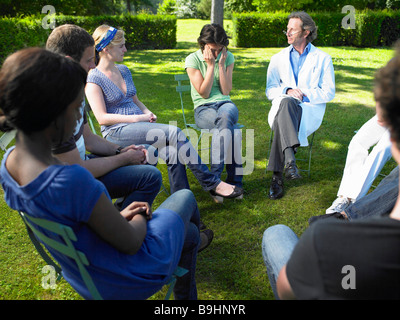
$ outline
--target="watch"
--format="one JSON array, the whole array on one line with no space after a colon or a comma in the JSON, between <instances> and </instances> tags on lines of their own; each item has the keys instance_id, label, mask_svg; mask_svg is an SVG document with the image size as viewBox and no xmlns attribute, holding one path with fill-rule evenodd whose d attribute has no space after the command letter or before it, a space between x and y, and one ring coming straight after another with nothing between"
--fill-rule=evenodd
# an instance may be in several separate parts
<instances>
[{"instance_id":1,"label":"watch","mask_svg":"<svg viewBox=\"0 0 400 320\"><path fill-rule=\"evenodd\" d=\"M115 152L116 155L120 154L123 148L122 146L119 146Z\"/></svg>"}]
</instances>

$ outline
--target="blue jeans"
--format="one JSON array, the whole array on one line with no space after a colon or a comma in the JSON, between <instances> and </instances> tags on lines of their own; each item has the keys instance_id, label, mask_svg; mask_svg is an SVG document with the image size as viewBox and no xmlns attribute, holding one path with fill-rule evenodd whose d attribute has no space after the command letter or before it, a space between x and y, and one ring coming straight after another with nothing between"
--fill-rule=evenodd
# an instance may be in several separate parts
<instances>
[{"instance_id":1,"label":"blue jeans","mask_svg":"<svg viewBox=\"0 0 400 320\"><path fill-rule=\"evenodd\" d=\"M398 196L399 188L399 166L396 166L391 172L390 174L386 176L372 192L366 195L349 206L344 210L349 220L364 218L375 215L379 215L386 214L391 212L394 206Z\"/></svg>"},{"instance_id":2,"label":"blue jeans","mask_svg":"<svg viewBox=\"0 0 400 320\"><path fill-rule=\"evenodd\" d=\"M205 191L213 189L221 182L220 178L209 170L207 166L201 161L200 157L187 138L181 130L175 126L164 124L145 122L136 122L112 130L107 134L105 138L114 143L125 147L132 144L138 145L145 144L149 144L155 147L158 151L158 156L167 163L171 194L182 189L190 189L187 177L185 164L191 170Z\"/></svg>"},{"instance_id":3,"label":"blue jeans","mask_svg":"<svg viewBox=\"0 0 400 320\"><path fill-rule=\"evenodd\" d=\"M134 201L148 202L151 206L160 189L162 181L162 176L160 171L156 167L149 165L130 165L118 168L98 178L105 186L109 193L112 199L119 198L124 198L120 210L122 210Z\"/></svg>"},{"instance_id":4,"label":"blue jeans","mask_svg":"<svg viewBox=\"0 0 400 320\"><path fill-rule=\"evenodd\" d=\"M195 278L195 273L198 247L200 243L199 226L200 216L196 200L193 194L190 190L184 189L174 193L161 204L159 208L169 209L179 214L184 223L186 232L185 239L179 266L188 270L188 273L178 279L174 288L174 296L176 300L197 300L197 290Z\"/></svg>"},{"instance_id":5,"label":"blue jeans","mask_svg":"<svg viewBox=\"0 0 400 320\"><path fill-rule=\"evenodd\" d=\"M202 129L214 130L212 139L211 158L212 159L210 169L215 174L220 178L225 164L226 165L227 177L226 182L232 184L242 187L242 181L243 175L236 172L242 173L241 144L242 138L240 130L235 130L238 121L239 111L235 104L230 101L223 101L221 102L211 103L199 106L195 110L195 121L197 126Z\"/></svg>"},{"instance_id":6,"label":"blue jeans","mask_svg":"<svg viewBox=\"0 0 400 320\"><path fill-rule=\"evenodd\" d=\"M276 287L276 283L279 273L282 268L288 261L292 253L292 252L298 241L297 235L288 227L284 225L275 225L265 230L262 241L262 254L271 286L276 299L279 299Z\"/></svg>"}]
</instances>

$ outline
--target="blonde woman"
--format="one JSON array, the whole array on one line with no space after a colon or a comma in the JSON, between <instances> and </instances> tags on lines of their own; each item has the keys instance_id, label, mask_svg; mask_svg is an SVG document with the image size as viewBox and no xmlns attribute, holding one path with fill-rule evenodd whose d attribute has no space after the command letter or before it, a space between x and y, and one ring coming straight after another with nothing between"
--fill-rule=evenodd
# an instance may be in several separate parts
<instances>
[{"instance_id":1,"label":"blonde woman","mask_svg":"<svg viewBox=\"0 0 400 320\"><path fill-rule=\"evenodd\" d=\"M102 25L96 29L93 35L95 42L98 59L97 67L89 73L85 92L89 103L100 125L103 136L108 140L123 146L130 145L151 144L158 148L159 156L166 161L168 168L171 193L181 189L190 189L185 166L186 164L200 183L204 190L209 191L211 195L226 198L234 198L239 196L243 193L243 189L221 181L219 176L211 172L202 161L194 148L180 129L170 125L157 123L157 116L152 112L139 100L130 70L124 65L116 63L122 62L126 52L124 31L106 25Z\"/></svg>"}]
</instances>

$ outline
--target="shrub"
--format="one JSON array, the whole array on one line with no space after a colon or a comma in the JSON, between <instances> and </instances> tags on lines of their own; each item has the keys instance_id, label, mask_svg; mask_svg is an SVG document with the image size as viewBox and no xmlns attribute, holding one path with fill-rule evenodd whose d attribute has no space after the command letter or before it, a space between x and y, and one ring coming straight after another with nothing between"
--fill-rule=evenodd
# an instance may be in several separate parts
<instances>
[{"instance_id":1,"label":"shrub","mask_svg":"<svg viewBox=\"0 0 400 320\"><path fill-rule=\"evenodd\" d=\"M41 21L38 17L30 16L32 17L26 17L22 19L16 18L11 18L3 17L0 21L0 38L0 63L2 63L8 55L22 48L36 46L42 46L44 45L49 34L48 30L42 28Z\"/></svg>"},{"instance_id":2,"label":"shrub","mask_svg":"<svg viewBox=\"0 0 400 320\"><path fill-rule=\"evenodd\" d=\"M318 26L318 37L313 43L319 46L351 46L364 47L391 46L400 36L400 11L368 11L355 12L355 29L346 29L342 27L342 21L346 14L341 13L323 12L311 12L310 14ZM278 12L274 13L237 13L233 14L234 37L234 44L239 47L278 47L287 45L286 37L283 35L282 30L286 30L288 13L286 12Z\"/></svg>"},{"instance_id":3,"label":"shrub","mask_svg":"<svg viewBox=\"0 0 400 320\"><path fill-rule=\"evenodd\" d=\"M126 35L126 44L128 49L159 49L174 48L176 45L176 17L168 15L159 15L143 14L135 15L126 14L118 16L72 16L58 15L55 17L57 26L69 23L81 26L91 34L100 25L105 23L124 30ZM39 46L43 47L51 30L42 28L42 17L38 16L32 16L23 18L2 18L0 21L0 53L0 64L9 54L25 47Z\"/></svg>"}]
</instances>

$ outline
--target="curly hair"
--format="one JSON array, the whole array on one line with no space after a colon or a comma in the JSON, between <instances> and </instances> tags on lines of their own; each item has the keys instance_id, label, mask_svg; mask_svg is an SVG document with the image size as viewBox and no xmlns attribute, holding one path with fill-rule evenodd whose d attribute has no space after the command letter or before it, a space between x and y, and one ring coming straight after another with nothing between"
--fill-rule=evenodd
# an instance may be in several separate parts
<instances>
[{"instance_id":1,"label":"curly hair","mask_svg":"<svg viewBox=\"0 0 400 320\"><path fill-rule=\"evenodd\" d=\"M396 142L400 150L400 55L398 51L396 56L391 59L384 68L383 67L376 72L375 80L374 96L377 103L378 101L382 114L382 120L386 123L389 128L392 139Z\"/></svg>"}]
</instances>

